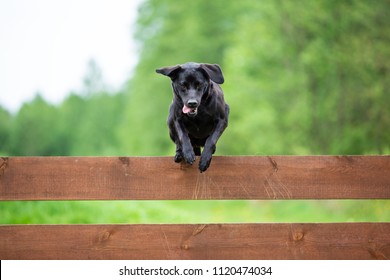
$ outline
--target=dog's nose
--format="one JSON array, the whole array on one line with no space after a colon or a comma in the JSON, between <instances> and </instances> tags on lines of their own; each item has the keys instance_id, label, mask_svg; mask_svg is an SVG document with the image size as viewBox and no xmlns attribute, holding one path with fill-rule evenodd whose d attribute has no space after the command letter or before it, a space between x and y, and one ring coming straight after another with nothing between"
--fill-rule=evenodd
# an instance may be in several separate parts
<instances>
[{"instance_id":1,"label":"dog's nose","mask_svg":"<svg viewBox=\"0 0 390 280\"><path fill-rule=\"evenodd\" d=\"M196 108L198 106L198 102L196 100L192 99L191 99L187 102L187 106L190 108Z\"/></svg>"}]
</instances>

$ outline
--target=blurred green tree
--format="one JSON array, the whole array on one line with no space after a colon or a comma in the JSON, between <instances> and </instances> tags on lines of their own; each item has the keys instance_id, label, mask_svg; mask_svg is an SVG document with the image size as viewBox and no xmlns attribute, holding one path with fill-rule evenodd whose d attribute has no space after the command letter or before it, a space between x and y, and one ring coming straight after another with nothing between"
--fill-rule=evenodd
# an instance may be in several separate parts
<instances>
[{"instance_id":1,"label":"blurred green tree","mask_svg":"<svg viewBox=\"0 0 390 280\"><path fill-rule=\"evenodd\" d=\"M12 122L9 150L9 155L18 155L29 156L38 155L42 156L66 154L66 148L61 144L61 140L58 133L58 112L55 107L49 104L38 94L30 103L24 104Z\"/></svg>"},{"instance_id":2,"label":"blurred green tree","mask_svg":"<svg viewBox=\"0 0 390 280\"><path fill-rule=\"evenodd\" d=\"M73 100L69 100L69 103L64 106L63 110L71 109L67 115L70 118L65 118L63 121L72 132L72 138L70 152L71 155L112 155L119 154L120 150L115 131L122 117L123 107L123 94L110 95L109 93L98 93L84 100L73 96ZM78 109L77 119L72 115ZM71 120L73 120L73 125L69 125Z\"/></svg>"},{"instance_id":3,"label":"blurred green tree","mask_svg":"<svg viewBox=\"0 0 390 280\"><path fill-rule=\"evenodd\" d=\"M236 143L231 148L234 153L277 153L356 154L389 152L390 142L389 124L390 114L388 108L390 101L389 83L390 49L387 47L390 41L390 5L388 1L376 1L368 3L360 1L308 1L301 1L299 5L286 1L271 1L251 2L251 9L239 18L237 32L234 33L234 42L225 57L228 79L226 90L231 92L232 108L232 122L237 123L229 128L229 142Z\"/></svg>"},{"instance_id":4,"label":"blurred green tree","mask_svg":"<svg viewBox=\"0 0 390 280\"><path fill-rule=\"evenodd\" d=\"M146 0L140 8L135 36L139 44L139 62L132 76L124 87L124 93L110 91L103 82L102 72L94 61L90 61L82 90L71 94L60 106L50 105L39 97L24 105L15 116L1 109L4 121L0 125L1 152L12 155L90 155L113 154L142 155L167 155L173 153L174 147L169 138L166 123L168 109L172 96L169 79L155 74L155 68L192 61L221 64L225 77L225 97L231 108L229 127L219 141L217 153L224 154L345 154L390 153L390 95L389 88L390 48L390 2L385 0L367 2L355 1L302 0L299 5L285 1L205 1Z\"/></svg>"},{"instance_id":5,"label":"blurred green tree","mask_svg":"<svg viewBox=\"0 0 390 280\"><path fill-rule=\"evenodd\" d=\"M3 155L9 148L10 140L10 133L12 117L10 113L5 109L0 106L0 155Z\"/></svg>"},{"instance_id":6,"label":"blurred green tree","mask_svg":"<svg viewBox=\"0 0 390 280\"><path fill-rule=\"evenodd\" d=\"M234 18L235 14L232 10L238 5L233 1L209 1L205 0L193 1L151 0L143 3L138 18L136 37L140 45L140 59L133 77L129 82L128 91L129 96L124 119L119 131L122 147L132 155L164 155L172 152L174 148L169 138L166 123L168 108L172 98L172 94L169 80L155 73L155 69L164 66L179 64L189 61L216 63L222 63L225 50L229 46L230 34L234 26Z\"/></svg>"}]
</instances>

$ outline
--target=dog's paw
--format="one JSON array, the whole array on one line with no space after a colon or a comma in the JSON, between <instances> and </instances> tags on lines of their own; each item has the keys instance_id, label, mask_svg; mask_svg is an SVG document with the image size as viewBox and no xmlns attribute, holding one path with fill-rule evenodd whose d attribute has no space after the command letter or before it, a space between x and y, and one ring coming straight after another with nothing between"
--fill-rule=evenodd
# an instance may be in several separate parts
<instances>
[{"instance_id":1,"label":"dog's paw","mask_svg":"<svg viewBox=\"0 0 390 280\"><path fill-rule=\"evenodd\" d=\"M202 155L199 163L199 168L200 172L203 172L207 170L210 165L212 157L210 156L206 156Z\"/></svg>"},{"instance_id":2,"label":"dog's paw","mask_svg":"<svg viewBox=\"0 0 390 280\"><path fill-rule=\"evenodd\" d=\"M181 152L177 152L175 156L174 157L174 161L177 163L179 163L183 161L183 156Z\"/></svg>"},{"instance_id":3,"label":"dog's paw","mask_svg":"<svg viewBox=\"0 0 390 280\"><path fill-rule=\"evenodd\" d=\"M183 155L185 160L188 164L193 164L195 162L196 158L195 153L191 150L187 152L186 151Z\"/></svg>"}]
</instances>

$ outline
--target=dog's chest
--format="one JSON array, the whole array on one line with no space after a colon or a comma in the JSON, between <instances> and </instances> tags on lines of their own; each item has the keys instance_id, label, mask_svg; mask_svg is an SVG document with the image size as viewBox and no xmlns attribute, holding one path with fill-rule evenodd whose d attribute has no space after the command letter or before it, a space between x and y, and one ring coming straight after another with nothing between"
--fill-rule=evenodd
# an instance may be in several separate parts
<instances>
[{"instance_id":1,"label":"dog's chest","mask_svg":"<svg viewBox=\"0 0 390 280\"><path fill-rule=\"evenodd\" d=\"M191 136L198 138L203 138L208 137L215 128L215 119L211 118L200 117L197 116L193 118L189 117L187 117L183 120L186 129Z\"/></svg>"}]
</instances>

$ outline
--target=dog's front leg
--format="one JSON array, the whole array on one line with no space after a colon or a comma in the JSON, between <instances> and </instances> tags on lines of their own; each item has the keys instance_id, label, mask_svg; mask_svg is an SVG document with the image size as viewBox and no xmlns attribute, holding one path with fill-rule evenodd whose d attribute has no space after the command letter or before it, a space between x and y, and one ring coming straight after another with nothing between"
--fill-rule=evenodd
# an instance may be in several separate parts
<instances>
[{"instance_id":1,"label":"dog's front leg","mask_svg":"<svg viewBox=\"0 0 390 280\"><path fill-rule=\"evenodd\" d=\"M200 159L199 166L200 171L202 172L206 171L210 164L212 158L212 154L215 152L216 148L216 144L218 140L227 126L227 119L220 119L217 124L213 132L207 139Z\"/></svg>"},{"instance_id":2,"label":"dog's front leg","mask_svg":"<svg viewBox=\"0 0 390 280\"><path fill-rule=\"evenodd\" d=\"M182 152L184 159L188 164L192 164L196 159L194 151L190 140L188 134L184 128L183 124L179 121L175 121L174 123L176 132L179 140Z\"/></svg>"}]
</instances>

